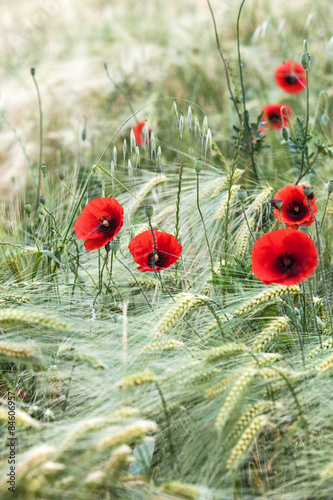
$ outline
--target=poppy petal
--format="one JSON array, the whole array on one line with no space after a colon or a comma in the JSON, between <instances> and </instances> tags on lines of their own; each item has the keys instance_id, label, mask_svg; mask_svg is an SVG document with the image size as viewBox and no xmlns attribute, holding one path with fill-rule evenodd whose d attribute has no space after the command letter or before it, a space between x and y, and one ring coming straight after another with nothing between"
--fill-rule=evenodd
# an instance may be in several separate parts
<instances>
[{"instance_id":1,"label":"poppy petal","mask_svg":"<svg viewBox=\"0 0 333 500\"><path fill-rule=\"evenodd\" d=\"M290 229L280 229L269 233L258 239L254 245L252 253L252 268L253 274L265 284L273 283L287 285L293 285L303 281L313 274L318 264L318 254L313 241L309 236L304 233Z\"/></svg>"}]
</instances>

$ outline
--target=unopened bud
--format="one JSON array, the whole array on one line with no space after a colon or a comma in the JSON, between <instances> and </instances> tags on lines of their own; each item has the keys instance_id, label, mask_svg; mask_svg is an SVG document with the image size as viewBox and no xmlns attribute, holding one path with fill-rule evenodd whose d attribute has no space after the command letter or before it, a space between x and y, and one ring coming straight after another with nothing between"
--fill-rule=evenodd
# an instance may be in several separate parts
<instances>
[{"instance_id":1,"label":"unopened bud","mask_svg":"<svg viewBox=\"0 0 333 500\"><path fill-rule=\"evenodd\" d=\"M203 167L203 162L200 158L195 161L195 166L194 166L196 173L200 173Z\"/></svg>"},{"instance_id":2,"label":"unopened bud","mask_svg":"<svg viewBox=\"0 0 333 500\"><path fill-rule=\"evenodd\" d=\"M285 141L289 141L289 132L287 128L288 127L283 126L282 129L282 136Z\"/></svg>"},{"instance_id":3,"label":"unopened bud","mask_svg":"<svg viewBox=\"0 0 333 500\"><path fill-rule=\"evenodd\" d=\"M82 131L81 136L82 141L85 141L87 136L86 127L84 127Z\"/></svg>"},{"instance_id":4,"label":"unopened bud","mask_svg":"<svg viewBox=\"0 0 333 500\"><path fill-rule=\"evenodd\" d=\"M35 74L35 69L33 66L30 70L32 76L36 75Z\"/></svg>"},{"instance_id":5,"label":"unopened bud","mask_svg":"<svg viewBox=\"0 0 333 500\"><path fill-rule=\"evenodd\" d=\"M320 120L321 124L323 127L327 127L329 125L330 121L330 119L327 113L325 111L321 116Z\"/></svg>"},{"instance_id":6,"label":"unopened bud","mask_svg":"<svg viewBox=\"0 0 333 500\"><path fill-rule=\"evenodd\" d=\"M41 204L44 205L45 205L46 200L45 196L41 195L39 199Z\"/></svg>"},{"instance_id":7,"label":"unopened bud","mask_svg":"<svg viewBox=\"0 0 333 500\"><path fill-rule=\"evenodd\" d=\"M244 189L242 188L237 190L237 199L243 202L247 197L247 191Z\"/></svg>"},{"instance_id":8,"label":"unopened bud","mask_svg":"<svg viewBox=\"0 0 333 500\"><path fill-rule=\"evenodd\" d=\"M309 199L312 195L313 198L313 187L311 186L304 186L304 193Z\"/></svg>"},{"instance_id":9,"label":"unopened bud","mask_svg":"<svg viewBox=\"0 0 333 500\"><path fill-rule=\"evenodd\" d=\"M59 171L58 173L58 177L62 182L65 178L65 173L63 171Z\"/></svg>"},{"instance_id":10,"label":"unopened bud","mask_svg":"<svg viewBox=\"0 0 333 500\"><path fill-rule=\"evenodd\" d=\"M151 218L154 212L154 210L153 206L149 205L147 206L145 206L144 209L145 213L148 218Z\"/></svg>"},{"instance_id":11,"label":"unopened bud","mask_svg":"<svg viewBox=\"0 0 333 500\"><path fill-rule=\"evenodd\" d=\"M330 180L329 182L328 180L327 187L328 194L331 194L333 191L333 180Z\"/></svg>"},{"instance_id":12,"label":"unopened bud","mask_svg":"<svg viewBox=\"0 0 333 500\"><path fill-rule=\"evenodd\" d=\"M114 239L110 241L110 246L111 250L115 253L119 250L120 244L120 240L118 239Z\"/></svg>"},{"instance_id":13,"label":"unopened bud","mask_svg":"<svg viewBox=\"0 0 333 500\"><path fill-rule=\"evenodd\" d=\"M42 172L44 177L45 177L47 170L47 168L45 164L42 164L41 167Z\"/></svg>"},{"instance_id":14,"label":"unopened bud","mask_svg":"<svg viewBox=\"0 0 333 500\"><path fill-rule=\"evenodd\" d=\"M31 204L26 203L24 206L24 209L27 215L30 217L31 211L32 213L32 208Z\"/></svg>"},{"instance_id":15,"label":"unopened bud","mask_svg":"<svg viewBox=\"0 0 333 500\"><path fill-rule=\"evenodd\" d=\"M301 55L300 61L303 68L304 69L306 70L309 69L310 65L310 56L307 52L303 52Z\"/></svg>"},{"instance_id":16,"label":"unopened bud","mask_svg":"<svg viewBox=\"0 0 333 500\"><path fill-rule=\"evenodd\" d=\"M109 253L111 249L109 241L105 246L105 249L107 253Z\"/></svg>"}]
</instances>

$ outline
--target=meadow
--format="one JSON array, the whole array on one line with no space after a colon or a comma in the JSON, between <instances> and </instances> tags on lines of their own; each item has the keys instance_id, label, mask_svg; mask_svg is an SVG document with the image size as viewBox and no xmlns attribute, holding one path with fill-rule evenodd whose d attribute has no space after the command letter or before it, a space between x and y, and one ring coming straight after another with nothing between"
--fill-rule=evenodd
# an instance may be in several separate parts
<instances>
[{"instance_id":1,"label":"meadow","mask_svg":"<svg viewBox=\"0 0 333 500\"><path fill-rule=\"evenodd\" d=\"M272 3L259 0L216 2L132 2L52 0L44 3L26 2L20 12L15 4L6 5L2 18L1 47L0 171L1 175L0 276L1 498L104 500L183 499L200 500L308 500L333 499L332 416L333 333L332 192L333 130L332 123L333 7L323 0Z\"/></svg>"}]
</instances>

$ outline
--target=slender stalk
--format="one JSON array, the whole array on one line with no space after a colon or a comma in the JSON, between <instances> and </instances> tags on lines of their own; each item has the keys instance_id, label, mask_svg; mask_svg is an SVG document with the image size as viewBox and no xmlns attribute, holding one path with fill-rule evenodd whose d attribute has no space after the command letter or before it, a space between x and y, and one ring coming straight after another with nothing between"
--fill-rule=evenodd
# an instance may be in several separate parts
<instances>
[{"instance_id":1,"label":"slender stalk","mask_svg":"<svg viewBox=\"0 0 333 500\"><path fill-rule=\"evenodd\" d=\"M139 122L136 116L134 109L126 91L119 83L115 82L115 81L111 76L108 69L107 63L104 63L104 68L107 76L114 86L122 92L132 113L134 118L139 125Z\"/></svg>"},{"instance_id":2,"label":"slender stalk","mask_svg":"<svg viewBox=\"0 0 333 500\"><path fill-rule=\"evenodd\" d=\"M242 0L242 2L240 6L237 18L237 44L238 60L239 66L240 78L242 93L243 107L244 117L244 121L246 118L245 116L246 106L245 92L244 85L242 67L242 63L240 49L240 43L239 26L240 18L243 6L244 6L245 0Z\"/></svg>"},{"instance_id":3,"label":"slender stalk","mask_svg":"<svg viewBox=\"0 0 333 500\"><path fill-rule=\"evenodd\" d=\"M333 324L332 320L331 309L328 298L328 292L325 278L324 273L324 266L323 262L321 245L320 230L320 226L318 221L313 211L309 198L307 198L309 207L315 222L316 235L318 246L317 244L318 250L319 264L321 279L323 284L325 295L325 299L327 311L329 317L330 327L332 334L333 339ZM316 316L315 321L317 324Z\"/></svg>"},{"instance_id":4,"label":"slender stalk","mask_svg":"<svg viewBox=\"0 0 333 500\"><path fill-rule=\"evenodd\" d=\"M299 346L300 344L301 355L302 359L303 369L305 369L305 360L304 353L303 344L300 332L298 320L297 316L295 312L294 305L291 298L289 296L290 308L291 308L294 320L294 325L295 323L298 338Z\"/></svg>"},{"instance_id":5,"label":"slender stalk","mask_svg":"<svg viewBox=\"0 0 333 500\"><path fill-rule=\"evenodd\" d=\"M66 230L65 235L63 239L62 244L60 248L60 251L62 251L64 247L71 227L77 212L80 206L86 191L89 185L91 179L95 172L97 166L93 166L90 174L88 178L74 210L70 221Z\"/></svg>"},{"instance_id":6,"label":"slender stalk","mask_svg":"<svg viewBox=\"0 0 333 500\"><path fill-rule=\"evenodd\" d=\"M235 108L240 124L242 123L242 118L235 98L232 91L230 80L228 65L221 47L220 44L219 37L217 32L217 28L214 14L209 0L207 0L208 6L212 17L214 28L215 37L218 50L223 63L226 75L228 89L230 94L230 96Z\"/></svg>"},{"instance_id":7,"label":"slender stalk","mask_svg":"<svg viewBox=\"0 0 333 500\"><path fill-rule=\"evenodd\" d=\"M323 224L326 214L328 204L330 195L332 193L328 193L326 200L326 201L323 214L321 224L321 228L323 225Z\"/></svg>"},{"instance_id":8,"label":"slender stalk","mask_svg":"<svg viewBox=\"0 0 333 500\"><path fill-rule=\"evenodd\" d=\"M167 437L169 445L170 450L170 454L172 459L173 464L175 464L177 459L175 452L174 444L173 444L171 428L170 423L170 417L167 408L166 402L163 395L162 391L158 383L156 381L155 384L158 392L161 399L162 404L165 416L165 418L167 426Z\"/></svg>"},{"instance_id":9,"label":"slender stalk","mask_svg":"<svg viewBox=\"0 0 333 500\"><path fill-rule=\"evenodd\" d=\"M41 183L41 170L43 151L43 115L41 97L38 84L35 75L35 68L31 68L31 73L33 80L36 89L38 102L39 112L39 155L38 174L37 197L37 201L36 205L38 208L39 202L40 191Z\"/></svg>"},{"instance_id":10,"label":"slender stalk","mask_svg":"<svg viewBox=\"0 0 333 500\"><path fill-rule=\"evenodd\" d=\"M319 151L317 151L311 163L304 171L299 177L295 183L297 185L300 181L311 169L316 161L319 154Z\"/></svg>"},{"instance_id":11,"label":"slender stalk","mask_svg":"<svg viewBox=\"0 0 333 500\"><path fill-rule=\"evenodd\" d=\"M211 269L213 270L213 266L214 268L212 253L210 247L205 224L203 216L200 208L199 197L199 173L197 173L197 206L198 210L201 220L204 231L207 247L208 248L211 265Z\"/></svg>"},{"instance_id":12,"label":"slender stalk","mask_svg":"<svg viewBox=\"0 0 333 500\"><path fill-rule=\"evenodd\" d=\"M255 238L251 230L246 213L243 200L241 200L241 203L244 217L249 231L249 233L251 236L253 240L253 242L255 242Z\"/></svg>"},{"instance_id":13,"label":"slender stalk","mask_svg":"<svg viewBox=\"0 0 333 500\"><path fill-rule=\"evenodd\" d=\"M134 280L140 291L144 297L150 309L154 314L156 318L156 316L155 312L146 295L136 278L134 274L127 265L123 262L117 257L116 253L114 253L114 256L117 261L120 262L131 275Z\"/></svg>"},{"instance_id":14,"label":"slender stalk","mask_svg":"<svg viewBox=\"0 0 333 500\"><path fill-rule=\"evenodd\" d=\"M66 190L70 193L73 198L75 198L76 201L78 201L78 199L66 184L63 180L62 183Z\"/></svg>"},{"instance_id":15,"label":"slender stalk","mask_svg":"<svg viewBox=\"0 0 333 500\"><path fill-rule=\"evenodd\" d=\"M318 324L317 319L317 315L315 306L313 298L313 291L312 287L311 278L308 281L309 285L310 295L313 312L314 317L314 321L316 329L318 334L320 345L321 349L322 347L322 339L320 330Z\"/></svg>"},{"instance_id":16,"label":"slender stalk","mask_svg":"<svg viewBox=\"0 0 333 500\"><path fill-rule=\"evenodd\" d=\"M308 132L309 120L309 97L310 93L309 84L309 71L310 70L306 69L306 103L307 101L306 110L306 124L302 145L303 149L302 150L302 154L300 171L299 176L296 183L297 184L303 176L304 161L305 155L305 151L307 147L306 145ZM307 49L307 43L305 40L304 45L304 50L306 53Z\"/></svg>"},{"instance_id":17,"label":"slender stalk","mask_svg":"<svg viewBox=\"0 0 333 500\"><path fill-rule=\"evenodd\" d=\"M144 207L145 207L145 204L140 200L125 186L117 179L113 176L105 169L100 165L98 163L97 167L101 170L117 183L132 196Z\"/></svg>"},{"instance_id":18,"label":"slender stalk","mask_svg":"<svg viewBox=\"0 0 333 500\"><path fill-rule=\"evenodd\" d=\"M175 232L175 236L178 241L179 236L180 222L180 202L181 194L182 182L182 178L184 162L184 158L183 157L180 167L178 181L177 199L176 202L176 215ZM175 265L175 275L177 281L177 277L179 261L178 259Z\"/></svg>"}]
</instances>

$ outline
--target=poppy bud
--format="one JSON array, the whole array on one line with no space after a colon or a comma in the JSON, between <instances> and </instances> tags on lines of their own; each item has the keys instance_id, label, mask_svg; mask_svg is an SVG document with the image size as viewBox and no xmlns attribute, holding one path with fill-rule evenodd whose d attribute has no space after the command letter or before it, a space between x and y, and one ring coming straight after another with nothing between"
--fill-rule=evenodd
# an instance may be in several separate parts
<instances>
[{"instance_id":1,"label":"poppy bud","mask_svg":"<svg viewBox=\"0 0 333 500\"><path fill-rule=\"evenodd\" d=\"M39 199L41 204L44 205L45 205L46 198L44 197L46 196L41 195Z\"/></svg>"},{"instance_id":2,"label":"poppy bud","mask_svg":"<svg viewBox=\"0 0 333 500\"><path fill-rule=\"evenodd\" d=\"M33 66L30 70L32 76L36 75L35 74L35 69Z\"/></svg>"},{"instance_id":3,"label":"poppy bud","mask_svg":"<svg viewBox=\"0 0 333 500\"><path fill-rule=\"evenodd\" d=\"M325 325L325 323L317 316L316 315L316 320L318 327L322 330L324 329Z\"/></svg>"},{"instance_id":4,"label":"poppy bud","mask_svg":"<svg viewBox=\"0 0 333 500\"><path fill-rule=\"evenodd\" d=\"M321 116L320 120L321 124L323 127L327 127L329 125L330 121L330 119L327 113L325 111Z\"/></svg>"},{"instance_id":5,"label":"poppy bud","mask_svg":"<svg viewBox=\"0 0 333 500\"><path fill-rule=\"evenodd\" d=\"M149 205L147 206L145 206L144 209L145 213L148 218L151 218L154 212L154 210L153 206Z\"/></svg>"},{"instance_id":6,"label":"poppy bud","mask_svg":"<svg viewBox=\"0 0 333 500\"><path fill-rule=\"evenodd\" d=\"M313 187L311 186L304 186L304 194L309 198L310 198L312 194L313 197Z\"/></svg>"},{"instance_id":7,"label":"poppy bud","mask_svg":"<svg viewBox=\"0 0 333 500\"><path fill-rule=\"evenodd\" d=\"M58 173L58 177L62 182L65 178L65 173L63 171L59 171Z\"/></svg>"},{"instance_id":8,"label":"poppy bud","mask_svg":"<svg viewBox=\"0 0 333 500\"><path fill-rule=\"evenodd\" d=\"M118 239L114 239L110 241L110 246L111 250L115 253L119 250L120 244L120 240Z\"/></svg>"},{"instance_id":9,"label":"poppy bud","mask_svg":"<svg viewBox=\"0 0 333 500\"><path fill-rule=\"evenodd\" d=\"M285 141L289 141L289 133L288 129L284 126L282 128L282 136Z\"/></svg>"},{"instance_id":10,"label":"poppy bud","mask_svg":"<svg viewBox=\"0 0 333 500\"><path fill-rule=\"evenodd\" d=\"M238 199L243 202L247 197L247 191L244 189L242 188L237 190L237 199Z\"/></svg>"},{"instance_id":11,"label":"poppy bud","mask_svg":"<svg viewBox=\"0 0 333 500\"><path fill-rule=\"evenodd\" d=\"M45 164L42 164L41 167L42 172L44 177L45 177L47 170L47 168Z\"/></svg>"},{"instance_id":12,"label":"poppy bud","mask_svg":"<svg viewBox=\"0 0 333 500\"><path fill-rule=\"evenodd\" d=\"M275 208L278 208L276 209L281 210L283 204L282 200L281 200L277 199L279 200L274 200L274 204Z\"/></svg>"},{"instance_id":13,"label":"poppy bud","mask_svg":"<svg viewBox=\"0 0 333 500\"><path fill-rule=\"evenodd\" d=\"M31 204L26 203L24 206L24 209L27 215L30 217L31 211L32 213L32 208Z\"/></svg>"},{"instance_id":14,"label":"poppy bud","mask_svg":"<svg viewBox=\"0 0 333 500\"><path fill-rule=\"evenodd\" d=\"M81 136L82 141L85 141L86 139L87 134L86 131L86 127L84 127L82 131Z\"/></svg>"},{"instance_id":15,"label":"poppy bud","mask_svg":"<svg viewBox=\"0 0 333 500\"><path fill-rule=\"evenodd\" d=\"M202 169L203 165L203 161L199 158L195 161L195 170L198 175Z\"/></svg>"},{"instance_id":16,"label":"poppy bud","mask_svg":"<svg viewBox=\"0 0 333 500\"><path fill-rule=\"evenodd\" d=\"M304 69L306 70L309 69L310 65L310 56L307 52L303 52L301 55L301 57L300 61L303 68Z\"/></svg>"},{"instance_id":17,"label":"poppy bud","mask_svg":"<svg viewBox=\"0 0 333 500\"><path fill-rule=\"evenodd\" d=\"M111 243L107 243L105 246L105 249L107 253L109 253L111 249L110 244Z\"/></svg>"},{"instance_id":18,"label":"poppy bud","mask_svg":"<svg viewBox=\"0 0 333 500\"><path fill-rule=\"evenodd\" d=\"M333 180L330 180L329 182L328 180L327 187L328 194L331 194L333 191Z\"/></svg>"}]
</instances>

